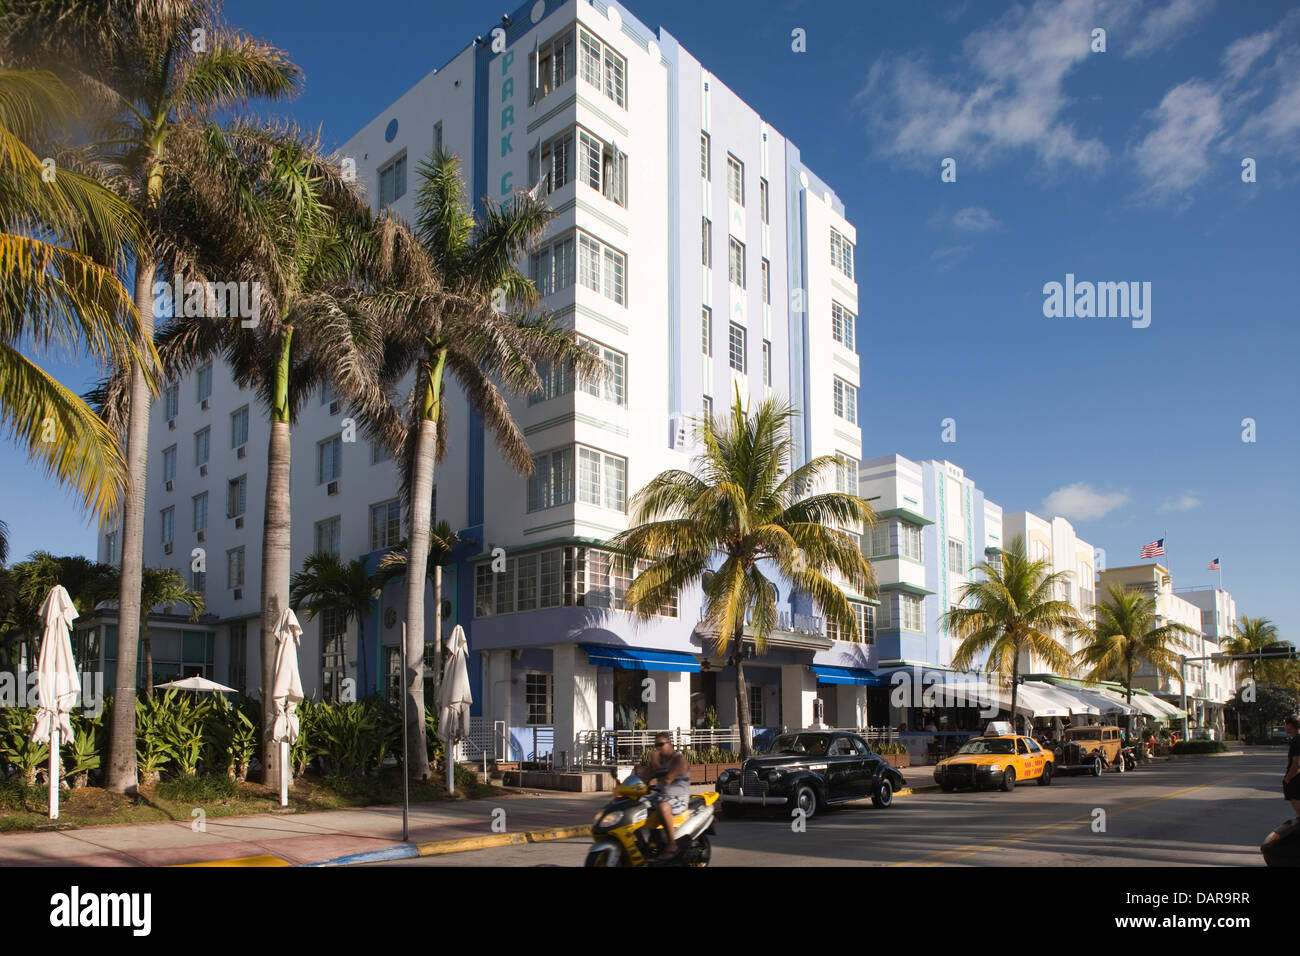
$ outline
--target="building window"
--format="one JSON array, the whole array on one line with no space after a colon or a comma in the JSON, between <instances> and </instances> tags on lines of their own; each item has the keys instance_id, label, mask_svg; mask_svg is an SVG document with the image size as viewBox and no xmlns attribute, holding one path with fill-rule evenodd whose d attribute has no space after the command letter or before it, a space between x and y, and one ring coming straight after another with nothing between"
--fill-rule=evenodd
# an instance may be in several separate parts
<instances>
[{"instance_id":1,"label":"building window","mask_svg":"<svg viewBox=\"0 0 1300 956\"><path fill-rule=\"evenodd\" d=\"M161 540L164 545L169 545L173 543L174 539L174 506L161 510Z\"/></svg>"},{"instance_id":2,"label":"building window","mask_svg":"<svg viewBox=\"0 0 1300 956\"><path fill-rule=\"evenodd\" d=\"M241 547L227 551L228 589L241 588L244 584L245 548Z\"/></svg>"},{"instance_id":3,"label":"building window","mask_svg":"<svg viewBox=\"0 0 1300 956\"><path fill-rule=\"evenodd\" d=\"M163 460L163 481L170 482L175 479L176 471L177 449L177 445L173 445L163 450L162 456Z\"/></svg>"},{"instance_id":4,"label":"building window","mask_svg":"<svg viewBox=\"0 0 1300 956\"><path fill-rule=\"evenodd\" d=\"M711 221L706 217L702 219L702 264L706 267L712 267L711 252L711 235L712 237Z\"/></svg>"},{"instance_id":5,"label":"building window","mask_svg":"<svg viewBox=\"0 0 1300 956\"><path fill-rule=\"evenodd\" d=\"M394 202L405 194L407 186L406 167L406 155L404 151L403 153L380 168L379 173L379 203L382 208Z\"/></svg>"},{"instance_id":6,"label":"building window","mask_svg":"<svg viewBox=\"0 0 1300 956\"><path fill-rule=\"evenodd\" d=\"M433 131L433 148L435 152L443 150L443 123L439 121L434 124Z\"/></svg>"},{"instance_id":7,"label":"building window","mask_svg":"<svg viewBox=\"0 0 1300 956\"><path fill-rule=\"evenodd\" d=\"M852 351L855 347L855 316L839 303L832 301L832 328L834 340Z\"/></svg>"},{"instance_id":8,"label":"building window","mask_svg":"<svg viewBox=\"0 0 1300 956\"><path fill-rule=\"evenodd\" d=\"M210 398L212 390L212 363L207 363L199 368L196 374L197 396L197 401L201 402Z\"/></svg>"},{"instance_id":9,"label":"building window","mask_svg":"<svg viewBox=\"0 0 1300 956\"><path fill-rule=\"evenodd\" d=\"M890 529L888 520L877 520L877 522L871 529L871 550L870 557L875 558L884 557L890 555Z\"/></svg>"},{"instance_id":10,"label":"building window","mask_svg":"<svg viewBox=\"0 0 1300 956\"><path fill-rule=\"evenodd\" d=\"M537 370L542 383L542 388L529 396L528 402L530 406L573 392L574 387L574 378L572 368L564 363L553 365L546 363L538 363Z\"/></svg>"},{"instance_id":11,"label":"building window","mask_svg":"<svg viewBox=\"0 0 1300 956\"><path fill-rule=\"evenodd\" d=\"M851 424L856 424L857 402L857 389L836 375L834 379L834 412L836 416L843 418Z\"/></svg>"},{"instance_id":12,"label":"building window","mask_svg":"<svg viewBox=\"0 0 1300 956\"><path fill-rule=\"evenodd\" d=\"M728 193L730 200L743 207L745 203L744 198L744 164L728 152L727 159L727 179Z\"/></svg>"},{"instance_id":13,"label":"building window","mask_svg":"<svg viewBox=\"0 0 1300 956\"><path fill-rule=\"evenodd\" d=\"M207 463L209 459L210 437L210 427L205 427L194 434L195 460L195 465L199 466Z\"/></svg>"},{"instance_id":14,"label":"building window","mask_svg":"<svg viewBox=\"0 0 1300 956\"><path fill-rule=\"evenodd\" d=\"M206 572L202 571L191 570L190 575L190 589L200 594L206 594Z\"/></svg>"},{"instance_id":15,"label":"building window","mask_svg":"<svg viewBox=\"0 0 1300 956\"><path fill-rule=\"evenodd\" d=\"M382 442L374 441L370 443L371 447L371 459L372 465L391 460L391 454L389 448Z\"/></svg>"},{"instance_id":16,"label":"building window","mask_svg":"<svg viewBox=\"0 0 1300 956\"><path fill-rule=\"evenodd\" d=\"M315 523L314 530L314 553L326 553L339 556L341 552L341 516L335 516Z\"/></svg>"},{"instance_id":17,"label":"building window","mask_svg":"<svg viewBox=\"0 0 1300 956\"><path fill-rule=\"evenodd\" d=\"M853 245L836 230L831 228L831 264L848 278L853 279Z\"/></svg>"},{"instance_id":18,"label":"building window","mask_svg":"<svg viewBox=\"0 0 1300 956\"><path fill-rule=\"evenodd\" d=\"M584 392L619 406L626 406L626 376L627 358L625 354L593 340L585 339L583 345L603 360L605 367L605 373L599 380L594 376L582 376L581 387Z\"/></svg>"},{"instance_id":19,"label":"building window","mask_svg":"<svg viewBox=\"0 0 1300 956\"><path fill-rule=\"evenodd\" d=\"M105 535L106 563L113 564L117 563L117 550L118 532L110 532Z\"/></svg>"},{"instance_id":20,"label":"building window","mask_svg":"<svg viewBox=\"0 0 1300 956\"><path fill-rule=\"evenodd\" d=\"M579 128L579 178L597 192L625 208L627 204L627 156L612 145Z\"/></svg>"},{"instance_id":21,"label":"building window","mask_svg":"<svg viewBox=\"0 0 1300 956\"><path fill-rule=\"evenodd\" d=\"M205 531L207 527L208 507L208 492L204 492L192 497L193 515L193 532Z\"/></svg>"},{"instance_id":22,"label":"building window","mask_svg":"<svg viewBox=\"0 0 1300 956\"><path fill-rule=\"evenodd\" d=\"M967 570L964 558L964 545L960 540L948 538L948 555L949 573L955 575L965 575Z\"/></svg>"},{"instance_id":23,"label":"building window","mask_svg":"<svg viewBox=\"0 0 1300 956\"><path fill-rule=\"evenodd\" d=\"M177 417L178 411L179 385L174 384L166 387L164 394L164 418L170 420Z\"/></svg>"},{"instance_id":24,"label":"building window","mask_svg":"<svg viewBox=\"0 0 1300 956\"><path fill-rule=\"evenodd\" d=\"M882 631L892 629L891 602L891 595L887 593L881 593L881 603L878 608L876 616L876 627Z\"/></svg>"},{"instance_id":25,"label":"building window","mask_svg":"<svg viewBox=\"0 0 1300 956\"><path fill-rule=\"evenodd\" d=\"M858 462L854 456L839 451L837 456L836 477L836 491L843 494L856 495L858 491L857 482Z\"/></svg>"},{"instance_id":26,"label":"building window","mask_svg":"<svg viewBox=\"0 0 1300 956\"><path fill-rule=\"evenodd\" d=\"M533 457L533 474L528 478L527 509L531 512L571 503L573 499L573 448L565 448Z\"/></svg>"},{"instance_id":27,"label":"building window","mask_svg":"<svg viewBox=\"0 0 1300 956\"><path fill-rule=\"evenodd\" d=\"M763 378L763 384L771 387L772 381L771 346L770 341L764 340L762 344Z\"/></svg>"},{"instance_id":28,"label":"building window","mask_svg":"<svg viewBox=\"0 0 1300 956\"><path fill-rule=\"evenodd\" d=\"M581 502L620 511L626 510L626 459L582 446L577 446L578 460L578 494Z\"/></svg>"},{"instance_id":29,"label":"building window","mask_svg":"<svg viewBox=\"0 0 1300 956\"><path fill-rule=\"evenodd\" d=\"M745 259L745 246L733 236L729 236L729 281L743 289L746 288Z\"/></svg>"},{"instance_id":30,"label":"building window","mask_svg":"<svg viewBox=\"0 0 1300 956\"><path fill-rule=\"evenodd\" d=\"M234 518L244 515L246 506L247 475L242 475L228 481L227 492L227 518Z\"/></svg>"},{"instance_id":31,"label":"building window","mask_svg":"<svg viewBox=\"0 0 1300 956\"><path fill-rule=\"evenodd\" d=\"M371 550L377 551L398 546L400 542L400 519L401 515L400 502L396 499L370 506Z\"/></svg>"},{"instance_id":32,"label":"building window","mask_svg":"<svg viewBox=\"0 0 1300 956\"><path fill-rule=\"evenodd\" d=\"M924 614L924 607L922 599L918 596L907 594L899 594L900 625L903 629L921 632L925 631Z\"/></svg>"},{"instance_id":33,"label":"building window","mask_svg":"<svg viewBox=\"0 0 1300 956\"><path fill-rule=\"evenodd\" d=\"M536 63L534 102L552 92L573 77L573 30L567 30L538 49Z\"/></svg>"},{"instance_id":34,"label":"building window","mask_svg":"<svg viewBox=\"0 0 1300 956\"><path fill-rule=\"evenodd\" d=\"M761 261L761 287L762 301L766 304L770 304L771 300L770 293L770 261L764 257Z\"/></svg>"},{"instance_id":35,"label":"building window","mask_svg":"<svg viewBox=\"0 0 1300 956\"><path fill-rule=\"evenodd\" d=\"M763 224L769 224L769 186L768 181L764 178L760 178L760 217Z\"/></svg>"},{"instance_id":36,"label":"building window","mask_svg":"<svg viewBox=\"0 0 1300 956\"><path fill-rule=\"evenodd\" d=\"M343 615L340 611L331 608L322 611L320 628L321 648L321 679L322 699L328 701L337 701L341 695L342 683L346 676L345 656L346 632Z\"/></svg>"},{"instance_id":37,"label":"building window","mask_svg":"<svg viewBox=\"0 0 1300 956\"><path fill-rule=\"evenodd\" d=\"M583 233L578 233L578 282L621 305L625 305L626 255Z\"/></svg>"},{"instance_id":38,"label":"building window","mask_svg":"<svg viewBox=\"0 0 1300 956\"><path fill-rule=\"evenodd\" d=\"M762 685L751 685L748 689L751 726L758 727L765 725L764 704L764 689Z\"/></svg>"},{"instance_id":39,"label":"building window","mask_svg":"<svg viewBox=\"0 0 1300 956\"><path fill-rule=\"evenodd\" d=\"M244 406L231 414L231 448L237 448L246 444L248 439L249 413L249 406Z\"/></svg>"},{"instance_id":40,"label":"building window","mask_svg":"<svg viewBox=\"0 0 1300 956\"><path fill-rule=\"evenodd\" d=\"M899 522L899 554L914 561L922 562L922 534L920 526L915 525L904 522Z\"/></svg>"},{"instance_id":41,"label":"building window","mask_svg":"<svg viewBox=\"0 0 1300 956\"><path fill-rule=\"evenodd\" d=\"M547 183L547 194L560 189L573 179L573 160L574 138L572 132L566 132L543 144L540 153L540 176L535 177L535 181L545 177Z\"/></svg>"},{"instance_id":42,"label":"building window","mask_svg":"<svg viewBox=\"0 0 1300 956\"><path fill-rule=\"evenodd\" d=\"M701 169L702 179L707 181L711 179L711 139L707 132L701 131L700 147L701 151Z\"/></svg>"},{"instance_id":43,"label":"building window","mask_svg":"<svg viewBox=\"0 0 1300 956\"><path fill-rule=\"evenodd\" d=\"M626 107L625 77L626 73L626 59L586 30L578 28L579 40L580 74L585 81L595 86L620 107Z\"/></svg>"},{"instance_id":44,"label":"building window","mask_svg":"<svg viewBox=\"0 0 1300 956\"><path fill-rule=\"evenodd\" d=\"M525 677L525 700L527 711L526 726L545 726L553 724L552 709L552 675L544 673L527 673Z\"/></svg>"},{"instance_id":45,"label":"building window","mask_svg":"<svg viewBox=\"0 0 1300 956\"><path fill-rule=\"evenodd\" d=\"M702 351L705 356L712 356L713 352L712 347L712 310L705 305L702 309Z\"/></svg>"},{"instance_id":46,"label":"building window","mask_svg":"<svg viewBox=\"0 0 1300 956\"><path fill-rule=\"evenodd\" d=\"M318 484L323 484L341 478L341 449L342 443L341 435L318 442Z\"/></svg>"},{"instance_id":47,"label":"building window","mask_svg":"<svg viewBox=\"0 0 1300 956\"><path fill-rule=\"evenodd\" d=\"M574 241L571 236L562 239L558 239L533 253L531 257L531 278L540 295L547 296L573 285L574 279Z\"/></svg>"},{"instance_id":48,"label":"building window","mask_svg":"<svg viewBox=\"0 0 1300 956\"><path fill-rule=\"evenodd\" d=\"M713 400L711 396L705 395L702 399L702 417L706 420L712 420L713 416Z\"/></svg>"},{"instance_id":49,"label":"building window","mask_svg":"<svg viewBox=\"0 0 1300 956\"><path fill-rule=\"evenodd\" d=\"M729 361L730 367L743 373L747 371L746 354L746 344L747 332L744 327L732 321L729 325Z\"/></svg>"}]
</instances>

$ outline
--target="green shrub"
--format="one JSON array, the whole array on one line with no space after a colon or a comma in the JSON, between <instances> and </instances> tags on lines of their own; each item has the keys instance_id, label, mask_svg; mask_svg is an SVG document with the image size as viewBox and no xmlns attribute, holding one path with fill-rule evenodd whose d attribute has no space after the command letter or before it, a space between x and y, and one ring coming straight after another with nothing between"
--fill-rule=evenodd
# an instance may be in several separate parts
<instances>
[{"instance_id":1,"label":"green shrub","mask_svg":"<svg viewBox=\"0 0 1300 956\"><path fill-rule=\"evenodd\" d=\"M88 780L90 771L99 769L101 762L101 753L104 747L105 737L102 717L91 717L74 711L71 716L74 737L69 746L64 749L65 773L73 787L84 787Z\"/></svg>"},{"instance_id":2,"label":"green shrub","mask_svg":"<svg viewBox=\"0 0 1300 956\"><path fill-rule=\"evenodd\" d=\"M49 743L33 743L30 739L34 727L36 708L6 708L0 708L0 766L4 766L6 777L11 766L27 787L35 785L38 770L49 762Z\"/></svg>"},{"instance_id":3,"label":"green shrub","mask_svg":"<svg viewBox=\"0 0 1300 956\"><path fill-rule=\"evenodd\" d=\"M210 773L201 775L183 775L162 781L157 788L157 795L169 800L199 804L213 801L235 799L238 794L238 785L236 780L225 773Z\"/></svg>"},{"instance_id":4,"label":"green shrub","mask_svg":"<svg viewBox=\"0 0 1300 956\"><path fill-rule=\"evenodd\" d=\"M1191 740L1189 741L1181 741L1173 745L1170 751L1174 755L1187 754L1199 754L1227 752L1229 749L1225 742L1212 740Z\"/></svg>"}]
</instances>

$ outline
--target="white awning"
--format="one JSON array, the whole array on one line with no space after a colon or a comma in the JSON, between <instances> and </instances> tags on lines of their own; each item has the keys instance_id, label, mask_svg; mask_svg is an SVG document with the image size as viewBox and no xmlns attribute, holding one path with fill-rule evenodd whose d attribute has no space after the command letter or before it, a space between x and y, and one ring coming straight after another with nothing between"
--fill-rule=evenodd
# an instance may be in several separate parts
<instances>
[{"instance_id":1,"label":"white awning","mask_svg":"<svg viewBox=\"0 0 1300 956\"><path fill-rule=\"evenodd\" d=\"M1098 716L1101 712L1099 708L1073 693L1073 689L1068 687L1033 681L1027 681L1021 688L1029 687L1040 694L1064 707L1066 712L1061 716L1080 715L1089 715Z\"/></svg>"},{"instance_id":2,"label":"white awning","mask_svg":"<svg viewBox=\"0 0 1300 956\"><path fill-rule=\"evenodd\" d=\"M1160 719L1165 719L1167 715L1163 710L1154 703L1155 699L1150 696L1134 693L1132 697L1131 705L1148 716ZM1115 695L1122 700L1127 700L1122 692L1108 690L1106 693Z\"/></svg>"},{"instance_id":3,"label":"white awning","mask_svg":"<svg viewBox=\"0 0 1300 956\"><path fill-rule=\"evenodd\" d=\"M1050 690L1033 682L1025 682L1017 688L1017 711L1027 713L1031 718L1069 717L1071 712L1071 703L1051 693Z\"/></svg>"},{"instance_id":4,"label":"white awning","mask_svg":"<svg viewBox=\"0 0 1300 956\"><path fill-rule=\"evenodd\" d=\"M1161 719L1181 719L1186 716L1185 712L1173 704L1153 695L1143 695L1146 700L1152 703L1153 706L1161 711L1160 715Z\"/></svg>"}]
</instances>

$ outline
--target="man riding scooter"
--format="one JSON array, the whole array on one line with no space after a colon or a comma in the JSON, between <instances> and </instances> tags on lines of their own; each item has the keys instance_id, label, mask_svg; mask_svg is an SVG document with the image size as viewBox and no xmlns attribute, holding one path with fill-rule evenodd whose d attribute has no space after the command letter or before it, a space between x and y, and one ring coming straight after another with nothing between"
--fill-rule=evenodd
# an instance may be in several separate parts
<instances>
[{"instance_id":1,"label":"man riding scooter","mask_svg":"<svg viewBox=\"0 0 1300 956\"><path fill-rule=\"evenodd\" d=\"M661 857L661 861L671 860L679 851L674 832L674 817L686 811L690 800L690 776L689 765L682 754L675 752L670 733L660 733L655 736L653 755L648 765L638 766L635 770L636 776L648 782L653 779L660 783L662 800L657 804L667 838L666 850Z\"/></svg>"}]
</instances>

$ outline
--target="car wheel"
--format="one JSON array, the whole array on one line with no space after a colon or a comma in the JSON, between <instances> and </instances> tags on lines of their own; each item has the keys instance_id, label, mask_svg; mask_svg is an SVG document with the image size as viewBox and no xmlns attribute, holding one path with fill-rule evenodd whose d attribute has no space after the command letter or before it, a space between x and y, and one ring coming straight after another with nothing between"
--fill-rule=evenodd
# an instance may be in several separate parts
<instances>
[{"instance_id":1,"label":"car wheel","mask_svg":"<svg viewBox=\"0 0 1300 956\"><path fill-rule=\"evenodd\" d=\"M817 794L811 786L804 784L797 788L794 798L794 805L803 811L805 819L812 818L818 809L818 801Z\"/></svg>"},{"instance_id":2,"label":"car wheel","mask_svg":"<svg viewBox=\"0 0 1300 956\"><path fill-rule=\"evenodd\" d=\"M691 859L690 866L703 868L709 865L711 854L711 842L707 836L702 835L695 839L691 852Z\"/></svg>"},{"instance_id":3,"label":"car wheel","mask_svg":"<svg viewBox=\"0 0 1300 956\"><path fill-rule=\"evenodd\" d=\"M1008 792L1014 790L1016 783L1016 775L1013 767L1008 766L1004 771L1002 786L1002 790Z\"/></svg>"},{"instance_id":4,"label":"car wheel","mask_svg":"<svg viewBox=\"0 0 1300 956\"><path fill-rule=\"evenodd\" d=\"M1117 757L1116 762L1116 772L1121 774L1127 771L1124 756L1121 752Z\"/></svg>"},{"instance_id":5,"label":"car wheel","mask_svg":"<svg viewBox=\"0 0 1300 956\"><path fill-rule=\"evenodd\" d=\"M950 783L943 783L939 785L943 793L952 793L955 789L954 785Z\"/></svg>"},{"instance_id":6,"label":"car wheel","mask_svg":"<svg viewBox=\"0 0 1300 956\"><path fill-rule=\"evenodd\" d=\"M1096 756L1093 763L1092 774L1095 777L1101 777L1103 770L1103 762L1101 756Z\"/></svg>"},{"instance_id":7,"label":"car wheel","mask_svg":"<svg viewBox=\"0 0 1300 956\"><path fill-rule=\"evenodd\" d=\"M1050 786L1052 780L1053 766L1050 762L1045 764L1043 771L1038 780L1038 784L1041 786Z\"/></svg>"},{"instance_id":8,"label":"car wheel","mask_svg":"<svg viewBox=\"0 0 1300 956\"><path fill-rule=\"evenodd\" d=\"M893 788L892 784L888 778L882 778L878 787L872 798L873 807L880 809L884 809L892 806L893 798Z\"/></svg>"}]
</instances>

